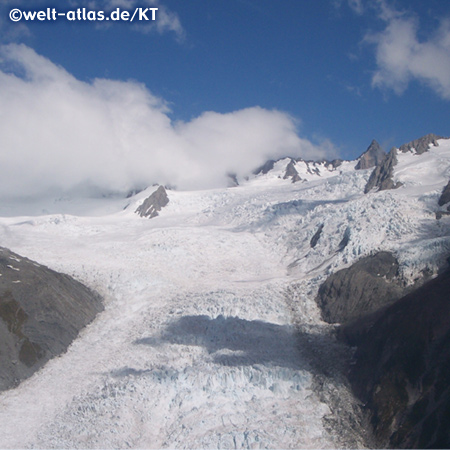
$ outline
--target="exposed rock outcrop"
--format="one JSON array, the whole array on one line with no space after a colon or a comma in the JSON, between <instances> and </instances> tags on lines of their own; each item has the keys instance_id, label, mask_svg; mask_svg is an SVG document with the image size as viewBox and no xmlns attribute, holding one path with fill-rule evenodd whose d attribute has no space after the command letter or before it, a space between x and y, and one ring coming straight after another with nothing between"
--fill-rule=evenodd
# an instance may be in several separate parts
<instances>
[{"instance_id":1,"label":"exposed rock outcrop","mask_svg":"<svg viewBox=\"0 0 450 450\"><path fill-rule=\"evenodd\" d=\"M254 175L262 174L266 174L273 169L276 161L274 160L268 160L265 164L260 167L253 172Z\"/></svg>"},{"instance_id":2,"label":"exposed rock outcrop","mask_svg":"<svg viewBox=\"0 0 450 450\"><path fill-rule=\"evenodd\" d=\"M418 139L402 145L399 148L400 151L404 153L409 152L414 152L419 155L424 153L429 150L430 145L438 146L437 139L442 139L444 138L434 134L428 134Z\"/></svg>"},{"instance_id":3,"label":"exposed rock outcrop","mask_svg":"<svg viewBox=\"0 0 450 450\"><path fill-rule=\"evenodd\" d=\"M344 160L340 159L336 159L329 161L324 159L316 161L302 159L301 157L297 158L287 156L276 160L270 160L268 161L257 169L253 171L253 175L264 175L270 173L275 167L277 165L277 176L286 179L291 179L293 183L300 181L305 181L308 179L307 175L321 176L325 172L330 172L334 171L343 164ZM286 164L284 172L281 176L278 171Z\"/></svg>"},{"instance_id":4,"label":"exposed rock outcrop","mask_svg":"<svg viewBox=\"0 0 450 450\"><path fill-rule=\"evenodd\" d=\"M134 211L142 217L153 218L159 215L159 211L170 202L166 191L164 186L159 186L157 190L150 195L143 203Z\"/></svg>"},{"instance_id":5,"label":"exposed rock outcrop","mask_svg":"<svg viewBox=\"0 0 450 450\"><path fill-rule=\"evenodd\" d=\"M444 188L440 197L438 201L439 206L442 206L450 202L450 180Z\"/></svg>"},{"instance_id":6,"label":"exposed rock outcrop","mask_svg":"<svg viewBox=\"0 0 450 450\"><path fill-rule=\"evenodd\" d=\"M344 161L345 160L339 159L335 159L327 163L327 165L333 167L331 168L336 169L341 166Z\"/></svg>"},{"instance_id":7,"label":"exposed rock outcrop","mask_svg":"<svg viewBox=\"0 0 450 450\"><path fill-rule=\"evenodd\" d=\"M323 319L330 323L345 323L360 318L385 306L400 298L404 292L401 283L398 278L398 263L395 257L389 252L380 252L374 255L363 258L348 268L340 270L329 277L320 287L317 298L317 302L322 312Z\"/></svg>"},{"instance_id":8,"label":"exposed rock outcrop","mask_svg":"<svg viewBox=\"0 0 450 450\"><path fill-rule=\"evenodd\" d=\"M378 188L378 190L383 190L396 189L402 185L400 182L394 183L393 178L394 167L397 163L397 151L394 147L390 151L383 159L375 168L372 173L364 189L364 193L369 193L373 188Z\"/></svg>"},{"instance_id":9,"label":"exposed rock outcrop","mask_svg":"<svg viewBox=\"0 0 450 450\"><path fill-rule=\"evenodd\" d=\"M373 140L370 145L367 149L359 158L358 162L355 167L356 170L368 169L376 166L382 161L386 154L386 152L382 149L377 141Z\"/></svg>"},{"instance_id":10,"label":"exposed rock outcrop","mask_svg":"<svg viewBox=\"0 0 450 450\"><path fill-rule=\"evenodd\" d=\"M136 195L144 190L146 188L134 188L136 189L132 189L127 193L126 198L130 198Z\"/></svg>"},{"instance_id":11,"label":"exposed rock outcrop","mask_svg":"<svg viewBox=\"0 0 450 450\"><path fill-rule=\"evenodd\" d=\"M301 179L295 167L295 161L291 159L286 168L286 171L284 176L283 179L286 179L291 178L293 183L300 181L301 181Z\"/></svg>"},{"instance_id":12,"label":"exposed rock outcrop","mask_svg":"<svg viewBox=\"0 0 450 450\"><path fill-rule=\"evenodd\" d=\"M338 249L337 251L340 252L344 250L350 241L351 233L351 228L349 227L347 227L342 238L342 239L339 244Z\"/></svg>"},{"instance_id":13,"label":"exposed rock outcrop","mask_svg":"<svg viewBox=\"0 0 450 450\"><path fill-rule=\"evenodd\" d=\"M314 235L311 239L310 242L310 246L311 248L315 248L319 240L323 230L324 226L324 224L321 224Z\"/></svg>"},{"instance_id":14,"label":"exposed rock outcrop","mask_svg":"<svg viewBox=\"0 0 450 450\"><path fill-rule=\"evenodd\" d=\"M239 182L237 176L237 174L233 173L228 173L227 175L228 183L228 187L235 187L239 186Z\"/></svg>"},{"instance_id":15,"label":"exposed rock outcrop","mask_svg":"<svg viewBox=\"0 0 450 450\"><path fill-rule=\"evenodd\" d=\"M378 448L450 448L450 271L447 271L396 302L381 312L375 313L376 317L362 332L359 325L355 336L355 324L347 325L342 334L351 345L356 345L357 349L349 376L354 391L364 404L370 417Z\"/></svg>"},{"instance_id":16,"label":"exposed rock outcrop","mask_svg":"<svg viewBox=\"0 0 450 450\"><path fill-rule=\"evenodd\" d=\"M65 351L78 334L80 330L93 320L97 313L103 309L100 297L79 282L66 275L58 273L5 249L0 246L0 390L4 390L15 386L22 380L30 376L49 360Z\"/></svg>"}]
</instances>

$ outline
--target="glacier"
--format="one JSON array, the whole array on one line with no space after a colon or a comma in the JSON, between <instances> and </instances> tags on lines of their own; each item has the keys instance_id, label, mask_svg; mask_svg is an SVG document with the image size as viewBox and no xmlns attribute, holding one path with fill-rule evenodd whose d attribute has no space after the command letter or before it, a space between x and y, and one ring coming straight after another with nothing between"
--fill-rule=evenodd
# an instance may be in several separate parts
<instances>
[{"instance_id":1,"label":"glacier","mask_svg":"<svg viewBox=\"0 0 450 450\"><path fill-rule=\"evenodd\" d=\"M134 212L156 188L151 187L129 198L71 199L34 202L31 214L27 204L4 203L0 208L0 237L3 246L58 271L68 274L103 295L105 308L62 355L54 359L17 388L0 394L0 448L361 448L371 445L357 399L353 397L344 376L352 351L334 338L334 326L323 321L315 300L318 288L328 275L375 251L392 251L397 257L405 284L412 284L426 271L436 274L450 255L450 216L436 220L439 196L450 178L450 140L443 139L420 156L412 151L399 154L393 180L404 184L397 190L363 193L371 170L355 170L356 161L347 161L336 167L321 163L295 163L301 182L282 178L290 159L276 161L272 170L241 180L238 187L188 192L168 190L169 203L151 220L139 217ZM322 230L314 248L310 243L320 226Z\"/></svg>"}]
</instances>

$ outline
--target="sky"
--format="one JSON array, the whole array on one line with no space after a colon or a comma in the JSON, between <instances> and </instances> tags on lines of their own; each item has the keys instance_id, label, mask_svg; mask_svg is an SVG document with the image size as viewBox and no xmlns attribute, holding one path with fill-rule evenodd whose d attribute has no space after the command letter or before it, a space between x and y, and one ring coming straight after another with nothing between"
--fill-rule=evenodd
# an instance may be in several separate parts
<instances>
[{"instance_id":1,"label":"sky","mask_svg":"<svg viewBox=\"0 0 450 450\"><path fill-rule=\"evenodd\" d=\"M450 131L450 3L445 0L151 0L62 0L52 3L42 0L2 0L0 11L0 196L26 195L91 186L113 190L126 190L156 182L191 190L225 185L228 172L243 177L268 159L290 156L310 159L357 158L375 138L387 150L431 132L449 137ZM10 21L10 10L39 11L54 7L65 13L85 7L87 11L134 11L136 7L158 8L154 21L69 21L65 17L54 21Z\"/></svg>"}]
</instances>

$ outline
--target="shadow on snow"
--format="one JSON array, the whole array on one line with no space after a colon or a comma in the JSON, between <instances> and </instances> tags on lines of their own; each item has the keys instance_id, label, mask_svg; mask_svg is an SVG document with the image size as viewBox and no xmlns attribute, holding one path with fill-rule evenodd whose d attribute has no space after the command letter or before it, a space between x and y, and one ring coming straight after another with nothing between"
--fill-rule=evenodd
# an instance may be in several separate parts
<instances>
[{"instance_id":1,"label":"shadow on snow","mask_svg":"<svg viewBox=\"0 0 450 450\"><path fill-rule=\"evenodd\" d=\"M135 341L135 345L145 345L156 347L165 344L169 344L204 347L211 356L214 363L226 366L245 366L254 365L277 366L297 370L301 369L306 370L329 377L341 374L348 359L348 348L336 342L327 330L317 333L308 333L300 331L293 326L281 325L256 320L250 321L234 317L227 317L219 316L214 319L204 315L197 316L185 316L170 324L160 335L148 337Z\"/></svg>"}]
</instances>

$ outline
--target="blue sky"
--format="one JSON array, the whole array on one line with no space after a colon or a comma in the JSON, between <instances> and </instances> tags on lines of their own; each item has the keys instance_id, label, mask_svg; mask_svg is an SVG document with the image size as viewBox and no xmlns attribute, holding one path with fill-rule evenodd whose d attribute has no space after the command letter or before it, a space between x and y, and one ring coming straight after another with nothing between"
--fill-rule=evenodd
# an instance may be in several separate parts
<instances>
[{"instance_id":1,"label":"blue sky","mask_svg":"<svg viewBox=\"0 0 450 450\"><path fill-rule=\"evenodd\" d=\"M21 43L52 64L63 68L78 81L90 86L97 78L145 85L146 90L164 103L164 114L174 123L190 124L207 111L225 115L255 107L268 111L277 110L289 116L300 139L324 150L327 155L353 159L363 152L374 137L387 149L431 132L450 136L450 3L440 0L315 0L142 0L72 0L58 3L58 8L64 10L88 5L103 9L140 5L159 7L157 21L137 27L127 23L114 23L108 27L63 20L45 23L11 23L7 16L10 8L38 9L54 5L44 1L8 1L2 5L0 27L4 44ZM13 64L3 56L3 71L9 73Z\"/></svg>"}]
</instances>

